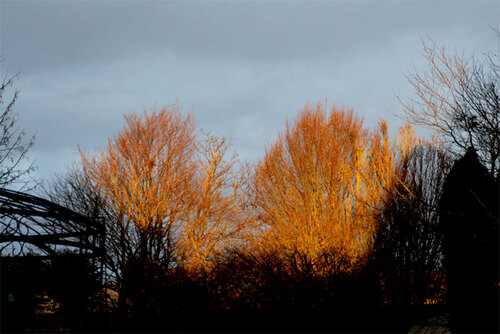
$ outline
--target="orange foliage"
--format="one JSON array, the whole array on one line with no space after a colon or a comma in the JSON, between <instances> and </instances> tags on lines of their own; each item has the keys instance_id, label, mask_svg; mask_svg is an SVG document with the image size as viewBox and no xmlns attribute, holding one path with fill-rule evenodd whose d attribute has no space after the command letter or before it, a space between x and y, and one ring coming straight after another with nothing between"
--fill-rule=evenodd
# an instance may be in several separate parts
<instances>
[{"instance_id":1,"label":"orange foliage","mask_svg":"<svg viewBox=\"0 0 500 334\"><path fill-rule=\"evenodd\" d=\"M390 143L385 122L381 121L375 133L365 128L353 111L334 107L328 113L325 105L318 104L315 108L305 107L267 151L265 157L257 164L249 187L249 167L239 164L236 156L227 157L229 139L208 135L200 142L195 135L195 123L192 116L183 117L177 105L143 114L125 116L126 126L109 142L107 147L94 154L81 154L84 173L94 188L102 194L115 218L108 222L108 231L117 242L111 245L113 255L120 264L136 256L163 261L181 263L193 271L210 267L217 255L230 247L245 246L249 249L258 249L285 254L296 253L302 258L314 262L323 255L333 251L349 259L351 266L370 251L376 227L374 212L378 210L386 189L403 179L398 174L397 165L412 149L418 141L409 127L403 128L396 143Z\"/></svg>"},{"instance_id":2,"label":"orange foliage","mask_svg":"<svg viewBox=\"0 0 500 334\"><path fill-rule=\"evenodd\" d=\"M235 247L242 245L248 232L251 221L245 211L248 201L246 194L248 167L238 164L236 153L226 160L226 154L230 143L227 138L223 138L207 135L204 141L198 146L197 169L188 207L188 213L182 221L182 231L179 246L184 257L185 265L189 268L205 268L209 267L213 258L229 247Z\"/></svg>"},{"instance_id":3,"label":"orange foliage","mask_svg":"<svg viewBox=\"0 0 500 334\"><path fill-rule=\"evenodd\" d=\"M116 219L108 222L108 230L116 239L113 256L121 258L119 262L124 263L130 258L140 256L148 259L180 263L193 270L209 266L211 260L226 247L241 244L248 220L243 212L247 201L244 193L248 171L245 165L238 169L237 157L225 158L230 143L227 139L207 135L204 141L199 142L195 134L195 121L191 115L183 116L178 106L174 105L168 108L153 109L151 114L144 112L141 116L133 114L125 116L126 125L108 144L107 148L93 154L81 154L84 173L91 183L105 198Z\"/></svg>"},{"instance_id":4,"label":"orange foliage","mask_svg":"<svg viewBox=\"0 0 500 334\"><path fill-rule=\"evenodd\" d=\"M94 154L80 153L85 174L96 188L105 196L107 204L117 217L116 222L108 222L108 229L115 233L126 253L120 255L128 258L138 255L160 259L171 259L173 254L172 246L175 225L181 216L185 215L185 199L194 175L193 156L196 148L194 131L195 123L192 116L183 117L178 106L174 104L171 108L153 109L151 114L144 112L142 116L131 114L125 116L126 125L114 138L109 140L108 147Z\"/></svg>"},{"instance_id":5,"label":"orange foliage","mask_svg":"<svg viewBox=\"0 0 500 334\"><path fill-rule=\"evenodd\" d=\"M253 181L253 194L256 218L261 225L260 247L278 252L297 252L314 263L324 254L333 250L338 251L353 264L371 250L376 224L374 213L379 207L386 188L398 181L394 160L407 154L416 141L409 128L404 128L396 145L389 143L386 123L381 121L375 133L363 128L362 121L352 110L333 107L328 114L326 105L319 104L314 108L307 106L299 112L297 120L291 124L287 122L286 130L279 134L278 140L266 150L266 156L257 164Z\"/></svg>"}]
</instances>

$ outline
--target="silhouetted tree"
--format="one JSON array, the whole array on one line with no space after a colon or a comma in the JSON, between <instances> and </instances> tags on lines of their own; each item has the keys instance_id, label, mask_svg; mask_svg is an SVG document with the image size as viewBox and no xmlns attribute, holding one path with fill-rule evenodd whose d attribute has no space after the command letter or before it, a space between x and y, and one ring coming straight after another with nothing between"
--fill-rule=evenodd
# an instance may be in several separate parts
<instances>
[{"instance_id":1,"label":"silhouetted tree","mask_svg":"<svg viewBox=\"0 0 500 334\"><path fill-rule=\"evenodd\" d=\"M499 226L499 184L481 163L474 149L470 147L466 154L454 164L446 179L440 204L440 222L444 236L445 264L448 287L448 301L450 309L452 330L457 331L476 332L480 331L499 332Z\"/></svg>"},{"instance_id":2,"label":"silhouetted tree","mask_svg":"<svg viewBox=\"0 0 500 334\"><path fill-rule=\"evenodd\" d=\"M438 204L444 183L444 179L450 167L450 161L446 154L442 153L435 144L424 142L414 148L412 153L400 161L398 173L402 181L390 189L385 200L383 209L378 217L379 223L374 249L374 254L376 265L382 276L381 281L387 304L408 306L415 304L436 303L443 295L441 288L444 283L444 277L442 267L443 254L442 245L442 236L439 226Z\"/></svg>"},{"instance_id":3,"label":"silhouetted tree","mask_svg":"<svg viewBox=\"0 0 500 334\"><path fill-rule=\"evenodd\" d=\"M117 218L106 204L104 197L97 189L93 187L80 166L74 165L62 174L56 174L54 179L40 187L41 196L83 215L94 221L104 224L107 222L106 226L105 241L104 268L106 272L104 276L106 284L114 286L118 283L120 275L120 267L119 262L120 258L116 256L116 251L113 247L117 246L116 233L117 231L113 229L114 224L109 224ZM76 232L81 232L79 226L74 226ZM102 261L101 256L96 261Z\"/></svg>"},{"instance_id":4,"label":"silhouetted tree","mask_svg":"<svg viewBox=\"0 0 500 334\"><path fill-rule=\"evenodd\" d=\"M465 153L468 147L472 146L476 148L480 160L488 169L492 173L498 173L500 169L500 53L490 52L482 63L473 57L468 59L461 55L450 56L431 39L430 43L423 43L424 55L428 60L429 71L422 73L409 73L408 80L415 90L416 98L407 103L399 99L404 111L406 121L416 125L425 126L444 138L450 145L453 152L460 156Z\"/></svg>"}]
</instances>

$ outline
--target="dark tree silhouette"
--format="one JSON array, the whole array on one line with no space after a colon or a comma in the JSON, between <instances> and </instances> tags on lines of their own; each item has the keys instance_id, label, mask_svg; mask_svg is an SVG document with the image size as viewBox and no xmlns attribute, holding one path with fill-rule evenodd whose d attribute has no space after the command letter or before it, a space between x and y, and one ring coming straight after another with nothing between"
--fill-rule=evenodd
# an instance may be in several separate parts
<instances>
[{"instance_id":1,"label":"dark tree silhouette","mask_svg":"<svg viewBox=\"0 0 500 334\"><path fill-rule=\"evenodd\" d=\"M388 194L382 211L379 217L379 225L374 250L375 263L382 276L382 289L384 293L386 304L406 306L439 303L441 300L443 280L442 267L442 235L439 229L439 220L437 208L445 177L450 165L449 157L432 144L428 143L422 143L414 149L413 153L406 159L402 160L399 167L403 183L397 184Z\"/></svg>"},{"instance_id":2,"label":"dark tree silhouette","mask_svg":"<svg viewBox=\"0 0 500 334\"><path fill-rule=\"evenodd\" d=\"M474 57L466 58L462 55L451 55L447 54L444 47L440 47L432 39L429 43L423 43L424 55L428 63L428 71L420 73L410 73L407 77L409 82L414 88L416 98L405 103L399 98L403 108L405 120L412 124L426 127L442 137L449 144L450 150L460 156L465 153L468 147L472 146L476 148L479 160L486 166L491 173L499 173L500 167L500 50L488 53L485 61L479 61Z\"/></svg>"},{"instance_id":3,"label":"dark tree silhouette","mask_svg":"<svg viewBox=\"0 0 500 334\"><path fill-rule=\"evenodd\" d=\"M466 154L456 162L446 179L440 204L440 222L444 236L445 268L447 273L448 293L448 302L451 315L450 323L452 331L479 332L477 331L498 332L499 328L499 184L480 162L476 152L473 148L469 148Z\"/></svg>"}]
</instances>

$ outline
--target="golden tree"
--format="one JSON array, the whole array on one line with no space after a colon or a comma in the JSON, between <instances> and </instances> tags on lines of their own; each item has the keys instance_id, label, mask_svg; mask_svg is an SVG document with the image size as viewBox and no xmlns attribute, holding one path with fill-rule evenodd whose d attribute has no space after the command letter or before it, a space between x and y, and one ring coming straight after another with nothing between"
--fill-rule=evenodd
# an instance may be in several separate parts
<instances>
[{"instance_id":1,"label":"golden tree","mask_svg":"<svg viewBox=\"0 0 500 334\"><path fill-rule=\"evenodd\" d=\"M125 115L126 125L114 138L109 140L108 146L94 154L81 154L84 173L93 186L105 199L106 205L112 210L114 219L107 222L108 233L112 235L110 248L123 266L130 259L138 257L165 261L169 264L174 258L174 246L177 223L186 213L186 199L189 195L195 172L194 156L196 147L195 136L195 121L191 115L184 117L176 104L175 104L167 108L154 108L149 115L145 110L142 116L135 114Z\"/></svg>"},{"instance_id":2,"label":"golden tree","mask_svg":"<svg viewBox=\"0 0 500 334\"><path fill-rule=\"evenodd\" d=\"M291 124L287 122L286 130L279 134L278 140L266 150L266 155L256 166L253 182L253 195L256 218L261 225L261 247L278 252L296 252L313 263L327 252L334 251L349 259L351 265L363 257L371 248L376 227L374 212L380 205L386 189L398 180L394 162L399 151L401 157L410 150L415 140L409 128L402 129L398 145L389 143L386 122L381 122L377 131L373 133L363 127L362 120L351 110L334 107L327 114L327 106L319 104L314 108L308 105L298 113L297 120Z\"/></svg>"},{"instance_id":3,"label":"golden tree","mask_svg":"<svg viewBox=\"0 0 500 334\"><path fill-rule=\"evenodd\" d=\"M248 167L239 164L236 154L227 158L230 142L227 138L208 135L200 141L195 133L195 121L191 115L183 116L178 106L174 103L171 107L152 110L149 114L145 111L141 116L134 114L125 116L126 125L108 144L107 148L93 154L81 154L84 176L92 186L94 192L104 198L107 214L108 248L112 253L109 259L119 264L118 273L128 261L136 257L157 262L182 264L191 271L206 268L225 248L240 245L245 241L244 235L248 232L250 220L245 213L248 198L246 190Z\"/></svg>"},{"instance_id":4,"label":"golden tree","mask_svg":"<svg viewBox=\"0 0 500 334\"><path fill-rule=\"evenodd\" d=\"M206 135L205 139L199 143L197 151L196 170L187 213L182 220L179 247L182 253L184 262L187 267L193 269L208 268L212 260L225 249L242 245L248 235L251 221L246 212L246 207L248 202L247 189L248 166L239 164L236 154L226 158L230 142L227 138Z\"/></svg>"}]
</instances>

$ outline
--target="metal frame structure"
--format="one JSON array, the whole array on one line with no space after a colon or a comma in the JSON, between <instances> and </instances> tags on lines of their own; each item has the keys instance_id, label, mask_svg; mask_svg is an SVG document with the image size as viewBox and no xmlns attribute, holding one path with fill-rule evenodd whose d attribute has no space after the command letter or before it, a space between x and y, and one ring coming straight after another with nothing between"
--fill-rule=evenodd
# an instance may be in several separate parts
<instances>
[{"instance_id":1,"label":"metal frame structure","mask_svg":"<svg viewBox=\"0 0 500 334\"><path fill-rule=\"evenodd\" d=\"M0 187L0 255L21 256L29 253L44 256L51 257L63 250L71 250L92 258L101 258L101 265L103 261L104 253L105 230L104 224L50 201L28 194L6 189Z\"/></svg>"}]
</instances>

